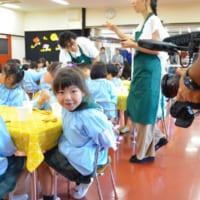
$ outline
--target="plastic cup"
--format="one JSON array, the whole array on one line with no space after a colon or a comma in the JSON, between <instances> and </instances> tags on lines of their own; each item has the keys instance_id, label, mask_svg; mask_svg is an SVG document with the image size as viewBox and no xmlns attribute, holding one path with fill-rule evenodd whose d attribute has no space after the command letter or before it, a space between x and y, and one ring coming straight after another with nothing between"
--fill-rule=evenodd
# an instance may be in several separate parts
<instances>
[{"instance_id":1,"label":"plastic cup","mask_svg":"<svg viewBox=\"0 0 200 200\"><path fill-rule=\"evenodd\" d=\"M51 104L52 112L53 116L59 117L60 119L61 115L61 112L62 108L60 104L56 102L57 103L53 103Z\"/></svg>"},{"instance_id":2,"label":"plastic cup","mask_svg":"<svg viewBox=\"0 0 200 200\"><path fill-rule=\"evenodd\" d=\"M29 108L24 106L20 107L17 107L18 119L18 121L27 121L28 119L29 112Z\"/></svg>"},{"instance_id":3,"label":"plastic cup","mask_svg":"<svg viewBox=\"0 0 200 200\"><path fill-rule=\"evenodd\" d=\"M121 88L121 91L122 94L127 94L128 92L128 87L126 86L121 86L120 90Z\"/></svg>"},{"instance_id":4,"label":"plastic cup","mask_svg":"<svg viewBox=\"0 0 200 200\"><path fill-rule=\"evenodd\" d=\"M23 107L28 107L29 113L30 115L32 113L33 107L33 101L23 101Z\"/></svg>"}]
</instances>

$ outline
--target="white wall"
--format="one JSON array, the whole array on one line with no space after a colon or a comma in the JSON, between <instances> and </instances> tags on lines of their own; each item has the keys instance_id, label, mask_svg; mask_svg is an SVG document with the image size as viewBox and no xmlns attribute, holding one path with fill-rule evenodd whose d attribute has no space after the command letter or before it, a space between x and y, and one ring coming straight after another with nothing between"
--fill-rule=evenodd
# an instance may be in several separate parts
<instances>
[{"instance_id":1,"label":"white wall","mask_svg":"<svg viewBox=\"0 0 200 200\"><path fill-rule=\"evenodd\" d=\"M199 10L200 6L200 2L196 3L193 3L189 2L187 3L177 3L162 5L162 4L158 6L158 14L161 19L166 23L200 23L200 14ZM136 25L142 19L140 15L135 12L132 7L126 7L128 8L123 7L125 8L115 8L116 12L116 17L109 21L117 25ZM87 12L86 25L90 27L99 26L103 26L107 20L105 16L106 8L102 9L87 9Z\"/></svg>"},{"instance_id":2,"label":"white wall","mask_svg":"<svg viewBox=\"0 0 200 200\"><path fill-rule=\"evenodd\" d=\"M24 38L18 38L15 36L24 36L24 31L56 30L73 29L81 29L82 24L81 19L81 8L64 9L60 10L50 11L45 12L45 11L26 13L14 11L8 9L0 8L0 34L9 34L14 35L12 40L13 48L13 56L21 58L24 57ZM200 6L200 2L193 3L192 2L179 4L177 3L163 5L159 5L158 9L159 17L166 23L200 23L200 14L199 10ZM133 8L129 7L125 8L116 8L116 17L110 21L118 25L129 25L135 26L142 18L141 16L134 12ZM104 26L107 20L105 14L106 8L99 9L86 9L86 27L100 27Z\"/></svg>"},{"instance_id":3,"label":"white wall","mask_svg":"<svg viewBox=\"0 0 200 200\"><path fill-rule=\"evenodd\" d=\"M6 34L17 35L24 36L24 13L10 10L8 9L0 8L0 33Z\"/></svg>"},{"instance_id":4,"label":"white wall","mask_svg":"<svg viewBox=\"0 0 200 200\"><path fill-rule=\"evenodd\" d=\"M13 53L12 51L12 56L13 58L17 58L21 60L22 62L22 58L25 57L25 42L24 37L12 36L12 40L11 42Z\"/></svg>"},{"instance_id":5,"label":"white wall","mask_svg":"<svg viewBox=\"0 0 200 200\"><path fill-rule=\"evenodd\" d=\"M39 12L29 13L25 14L24 31L32 31L51 30L56 30L75 29L81 29L82 24L81 17L81 9L64 9L62 10L51 11L45 12Z\"/></svg>"}]
</instances>

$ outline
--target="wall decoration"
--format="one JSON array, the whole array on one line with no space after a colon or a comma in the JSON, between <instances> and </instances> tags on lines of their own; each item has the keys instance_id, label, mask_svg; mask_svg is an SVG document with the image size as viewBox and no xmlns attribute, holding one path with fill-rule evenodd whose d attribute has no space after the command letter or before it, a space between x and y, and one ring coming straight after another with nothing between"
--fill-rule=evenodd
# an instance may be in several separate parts
<instances>
[{"instance_id":1,"label":"wall decoration","mask_svg":"<svg viewBox=\"0 0 200 200\"><path fill-rule=\"evenodd\" d=\"M52 31L41 31L25 32L25 48L26 58L32 60L32 61L36 61L38 58L43 57L47 59L49 61L58 61L59 57L59 49L58 42L59 34L65 30L54 30ZM74 32L78 35L76 36L81 36L82 34L82 30L78 29L74 30L69 30ZM86 29L84 32L85 34L84 36L88 37L90 34L90 29Z\"/></svg>"}]
</instances>

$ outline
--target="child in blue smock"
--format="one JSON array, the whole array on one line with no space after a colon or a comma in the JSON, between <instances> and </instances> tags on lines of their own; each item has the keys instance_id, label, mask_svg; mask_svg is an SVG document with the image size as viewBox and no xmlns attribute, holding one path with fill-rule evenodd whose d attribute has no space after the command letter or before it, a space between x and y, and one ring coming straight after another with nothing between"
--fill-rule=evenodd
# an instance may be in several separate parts
<instances>
[{"instance_id":1,"label":"child in blue smock","mask_svg":"<svg viewBox=\"0 0 200 200\"><path fill-rule=\"evenodd\" d=\"M107 68L105 63L101 62L97 62L93 64L91 71L91 80L89 86L88 84L89 91L96 102L98 102L103 108L108 119L111 120L115 118L116 118L116 113L117 95L117 91L115 86L111 81L107 80ZM112 102L114 103L109 103Z\"/></svg>"},{"instance_id":2,"label":"child in blue smock","mask_svg":"<svg viewBox=\"0 0 200 200\"><path fill-rule=\"evenodd\" d=\"M41 89L38 93L39 95L34 99L33 104L35 108L42 110L51 110L51 104L57 102L57 100L51 88L51 83L52 85L53 78L56 72L60 67L61 69L62 64L58 62L53 62L47 67L47 71L44 75L44 83L48 83L46 84L50 85L50 88Z\"/></svg>"},{"instance_id":3,"label":"child in blue smock","mask_svg":"<svg viewBox=\"0 0 200 200\"><path fill-rule=\"evenodd\" d=\"M2 75L1 73L0 80L0 105L15 106L22 106L24 101L29 99L28 95L27 95L21 85L24 75L24 71L21 69L16 64L10 63L12 64L6 64L3 68Z\"/></svg>"},{"instance_id":4,"label":"child in blue smock","mask_svg":"<svg viewBox=\"0 0 200 200\"><path fill-rule=\"evenodd\" d=\"M37 65L38 64L34 61L33 61L29 64L24 64L22 67L22 68L24 71L25 72L23 80L23 88L27 91L31 91L35 93L39 90L39 86L38 83L40 79L41 76L39 72L36 71Z\"/></svg>"},{"instance_id":5,"label":"child in blue smock","mask_svg":"<svg viewBox=\"0 0 200 200\"><path fill-rule=\"evenodd\" d=\"M103 165L107 163L108 159L108 148L116 149L116 140L112 129L112 125L102 111L99 105L93 101L88 92L83 75L80 69L76 67L72 68L64 67L57 72L52 85L53 90L59 103L62 107L62 119L63 133L61 136L57 147L45 153L45 161L53 168L61 174L77 184L73 196L74 199L80 199L85 196L92 182L92 177L94 172L95 160L95 155L98 145L100 146L101 150L98 160L98 165ZM51 199L53 200L53 195Z\"/></svg>"},{"instance_id":6,"label":"child in blue smock","mask_svg":"<svg viewBox=\"0 0 200 200\"><path fill-rule=\"evenodd\" d=\"M107 79L113 82L114 86L115 85L119 90L123 84L122 85L122 80L118 77L119 73L119 68L115 65L111 63L107 63L109 64L106 64L107 70Z\"/></svg>"},{"instance_id":7,"label":"child in blue smock","mask_svg":"<svg viewBox=\"0 0 200 200\"><path fill-rule=\"evenodd\" d=\"M15 157L14 154L16 150L16 148L11 139L4 122L2 118L0 116L0 200L1 200L10 192L15 188L17 180L19 179L20 175L23 170L25 158L23 157Z\"/></svg>"}]
</instances>

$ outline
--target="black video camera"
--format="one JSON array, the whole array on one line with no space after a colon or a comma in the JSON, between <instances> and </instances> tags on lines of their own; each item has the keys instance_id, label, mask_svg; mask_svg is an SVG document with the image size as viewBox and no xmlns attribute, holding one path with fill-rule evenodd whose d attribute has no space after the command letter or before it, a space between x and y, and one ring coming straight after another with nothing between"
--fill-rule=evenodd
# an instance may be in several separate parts
<instances>
[{"instance_id":1,"label":"black video camera","mask_svg":"<svg viewBox=\"0 0 200 200\"><path fill-rule=\"evenodd\" d=\"M163 42L159 41L151 40L140 40L138 43L139 46L152 50L165 51L171 54L177 53L179 55L180 65L183 67L189 67L195 59L196 56L199 49L200 41L200 32L193 32L187 34L177 35L170 37L166 38ZM200 107L200 101L199 104L195 104L190 102L180 102L176 101L171 107L170 109L170 113L172 117L176 118L175 125L181 127L185 128L189 127L192 123L194 119L195 115L200 113L199 111L195 112L194 113L193 109L199 109ZM174 98L177 94L179 86L179 82L180 76L176 74L175 70L174 69L173 73L169 73L163 76L163 77L161 81L161 89L164 96L168 98ZM187 64L183 64L181 58L179 51L187 51L189 56L189 60Z\"/></svg>"}]
</instances>

